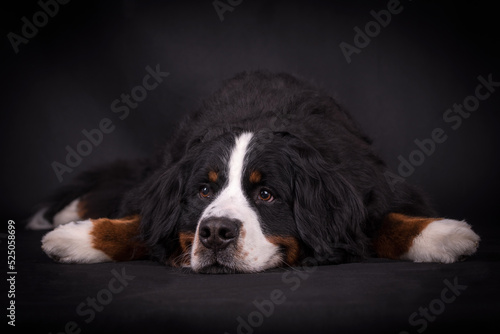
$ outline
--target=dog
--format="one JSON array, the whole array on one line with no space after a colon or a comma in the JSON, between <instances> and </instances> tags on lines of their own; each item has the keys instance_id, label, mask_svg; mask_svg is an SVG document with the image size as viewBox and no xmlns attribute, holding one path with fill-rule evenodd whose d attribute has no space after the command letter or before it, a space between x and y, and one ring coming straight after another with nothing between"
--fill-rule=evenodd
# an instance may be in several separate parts
<instances>
[{"instance_id":1,"label":"dog","mask_svg":"<svg viewBox=\"0 0 500 334\"><path fill-rule=\"evenodd\" d=\"M124 261L149 258L171 266L186 267L197 273L252 273L278 267L299 266L312 258L318 264L336 264L358 261L371 257L428 262L453 263L476 252L480 238L465 221L439 218L419 190L405 182L388 182L388 167L376 154L369 139L332 97L308 83L288 74L249 70L229 80L193 114L182 122L175 134L157 155L148 160L120 161L85 172L55 194L32 219L28 228L50 225L55 228L42 238L42 249L50 258L63 263L94 263L110 261Z\"/></svg>"}]
</instances>

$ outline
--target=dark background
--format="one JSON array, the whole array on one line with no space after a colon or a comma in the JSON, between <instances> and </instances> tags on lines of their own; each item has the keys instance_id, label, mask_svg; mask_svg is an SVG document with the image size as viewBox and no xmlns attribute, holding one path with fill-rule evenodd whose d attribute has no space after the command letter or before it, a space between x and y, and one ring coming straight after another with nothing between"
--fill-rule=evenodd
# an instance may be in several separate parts
<instances>
[{"instance_id":1,"label":"dark background","mask_svg":"<svg viewBox=\"0 0 500 334\"><path fill-rule=\"evenodd\" d=\"M500 166L498 125L500 93L496 92L454 132L442 119L444 111L473 93L480 74L500 82L497 9L489 2L460 3L449 1L401 1L402 13L392 16L391 22L348 64L339 47L340 42L353 43L355 25L361 28L373 18L369 11L387 9L387 1L245 1L225 13L221 22L211 1L179 2L181 1L73 1L59 7L59 11L28 43L19 45L19 53L15 54L6 36L8 32L20 33L23 15L30 19L40 8L36 2L11 2L2 8L1 117L0 139L2 144L2 217L21 220L28 217L36 204L60 185L51 165L53 161L64 163L67 145L74 148L84 137L80 131L96 128L102 118L110 118L116 127L71 174L64 174L63 183L85 168L116 159L147 156L172 133L178 121L196 107L226 79L243 70L260 69L290 72L312 81L332 94L349 111L375 143L382 157L396 170L399 155L406 157L416 148L413 140L428 138L435 127L443 127L448 138L407 180L423 187L443 216L466 219L480 230L496 223ZM171 74L123 121L110 108L111 102L141 83L148 66L157 66Z\"/></svg>"},{"instance_id":2,"label":"dark background","mask_svg":"<svg viewBox=\"0 0 500 334\"><path fill-rule=\"evenodd\" d=\"M54 190L88 167L118 159L148 156L172 133L178 121L221 85L222 81L243 70L260 69L290 72L312 81L336 97L374 141L379 153L395 171L398 166L398 156L407 157L416 147L413 140L429 138L433 129L442 127L448 137L407 180L425 190L442 216L467 220L483 238L483 253L475 267L473 261L444 269L436 264L420 267L423 280L408 284L415 292L397 320L403 330L407 325L406 316L438 295L444 278L452 279L460 271L460 281L469 274L480 273L466 281L472 288L485 287L480 292L461 299L460 313L446 312L443 328L470 312L470 305L477 310L473 319L493 321L486 311L499 304L489 297L495 281L484 282L482 275L492 274L488 262L495 257L489 252L498 232L499 147L500 91L493 93L456 131L443 121L444 112L474 93L480 75L500 82L498 11L493 2L419 1L402 0L403 12L392 16L391 22L348 64L339 47L340 42L353 43L355 25L361 28L373 18L369 11L387 9L387 1L243 1L220 20L212 1L74 1L60 7L57 14L15 54L6 36L10 32L20 34L23 15L30 19L40 8L36 1L12 1L2 4L0 22L2 30L0 103L1 107L0 140L2 146L1 179L1 212L3 230L8 219L21 223L33 213L37 204ZM397 298L406 298L405 290L396 288L404 280L413 281L412 263L396 272L390 262L378 267L392 275L387 282L378 281L380 293L373 293L371 277L380 277L374 266L340 265L332 280L326 266L316 278L317 287L339 283L351 304L331 299L343 328L360 328L364 313L377 320L364 322L369 330L373 324L392 323L383 316L398 308ZM26 266L23 278L26 313L42 322L44 313L37 310L51 304L58 312L75 306L84 296L93 295L109 281L110 267L53 266L38 249L38 241L42 234L26 234L27 240L36 244L36 254L26 240L23 260L34 270L33 274L51 278L46 285L41 277L31 282ZM176 308L170 314L180 327L191 321L184 309L195 309L198 317L214 320L218 311L201 307L208 297L227 312L231 312L231 297L218 298L202 291L207 282L216 291L220 283L232 288L233 297L251 301L259 291L269 293L281 275L259 276L246 298L237 295L238 286L250 283L240 276L211 279L167 271L168 293ZM58 180L51 165L53 161L64 163L67 145L74 148L84 137L81 131L95 129L103 118L110 118L116 127L71 174L64 174L62 184ZM122 121L110 108L111 102L143 82L147 66L155 67L171 74ZM318 288L295 295L299 308L287 303L293 319L307 311L325 292ZM140 261L127 270L158 279L144 282L142 286L155 286L151 293L161 293L161 280L155 265ZM181 296L194 283L199 294L191 307ZM151 298L147 296L137 308L147 312ZM62 330L64 322L46 325L52 330ZM362 306L353 312L348 305L356 305L357 293ZM233 314L230 326L220 326L221 332L235 328ZM136 299L123 294L123 305ZM77 291L82 279L90 285ZM156 299L152 303L158 307L167 302ZM274 326L291 315L283 313ZM153 312L148 319L159 319L160 315ZM29 298L40 293L38 302ZM249 314L239 309L234 314ZM63 299L66 294L75 300Z\"/></svg>"}]
</instances>

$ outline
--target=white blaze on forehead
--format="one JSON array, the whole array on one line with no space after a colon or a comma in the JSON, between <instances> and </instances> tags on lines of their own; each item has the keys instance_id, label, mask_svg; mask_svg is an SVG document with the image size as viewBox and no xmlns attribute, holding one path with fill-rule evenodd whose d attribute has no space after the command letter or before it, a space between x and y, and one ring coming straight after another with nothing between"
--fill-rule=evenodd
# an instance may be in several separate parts
<instances>
[{"instance_id":1,"label":"white blaze on forehead","mask_svg":"<svg viewBox=\"0 0 500 334\"><path fill-rule=\"evenodd\" d=\"M235 254L234 263L236 268L245 271L259 271L276 266L280 260L279 247L267 240L262 231L258 215L249 203L242 187L243 177L243 172L245 168L245 158L248 151L253 134L251 133L244 133L235 139L235 145L232 150L228 165L228 182L215 199L205 210L202 215L200 222L204 219L210 217L225 217L239 220L242 224L240 237L238 241L239 254ZM195 235L194 246L192 251L191 266L196 270L200 265L198 255L198 248L203 247L198 240L198 228Z\"/></svg>"},{"instance_id":2,"label":"white blaze on forehead","mask_svg":"<svg viewBox=\"0 0 500 334\"><path fill-rule=\"evenodd\" d=\"M251 140L253 135L250 133L244 133L236 138L234 147L231 153L228 165L228 182L226 186L217 197L205 210L202 216L202 219L206 217L226 217L240 220L244 223L243 218L251 218L243 216L241 211L242 207L246 209L245 214L257 219L256 213L251 209L242 189L243 172L245 163L245 157Z\"/></svg>"},{"instance_id":3,"label":"white blaze on forehead","mask_svg":"<svg viewBox=\"0 0 500 334\"><path fill-rule=\"evenodd\" d=\"M229 184L233 183L233 186L238 186L241 190L241 184L245 158L249 145L253 135L252 133L243 133L240 137L236 138L235 146L231 155L229 163L229 174L228 181L229 179Z\"/></svg>"}]
</instances>

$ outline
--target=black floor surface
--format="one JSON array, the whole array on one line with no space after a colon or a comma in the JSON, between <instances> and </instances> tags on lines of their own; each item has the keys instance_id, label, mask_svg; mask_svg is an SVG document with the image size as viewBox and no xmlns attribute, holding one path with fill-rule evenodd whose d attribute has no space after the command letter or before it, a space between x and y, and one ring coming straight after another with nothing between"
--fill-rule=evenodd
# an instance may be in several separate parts
<instances>
[{"instance_id":1,"label":"black floor surface","mask_svg":"<svg viewBox=\"0 0 500 334\"><path fill-rule=\"evenodd\" d=\"M40 240L45 232L18 231L16 263L16 332L31 329L30 333L279 333L434 333L485 332L496 325L500 309L500 248L498 238L484 238L478 253L466 261L453 264L421 264L381 259L372 259L359 263L305 268L279 269L257 274L219 275L206 275L194 274L186 269L173 269L148 261L142 261L85 265L65 265L52 262L40 249Z\"/></svg>"}]
</instances>

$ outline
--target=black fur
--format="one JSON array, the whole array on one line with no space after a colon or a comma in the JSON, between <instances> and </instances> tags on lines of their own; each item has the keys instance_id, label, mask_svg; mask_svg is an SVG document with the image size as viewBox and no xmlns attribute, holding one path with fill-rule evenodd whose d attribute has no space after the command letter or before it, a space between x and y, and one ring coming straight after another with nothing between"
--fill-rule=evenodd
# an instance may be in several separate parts
<instances>
[{"instance_id":1,"label":"black fur","mask_svg":"<svg viewBox=\"0 0 500 334\"><path fill-rule=\"evenodd\" d=\"M142 237L152 251L153 258L163 262L178 248L178 232L183 231L194 231L199 217L208 203L197 196L201 185L208 184L215 192L224 185L224 172L215 184L206 179L209 169L223 169L222 157L228 154L235 136L245 131L253 132L252 149L248 156L248 169L263 170L263 182L276 193L277 200L271 205L254 202L255 208L261 218L264 232L268 234L294 236L301 241L303 256L314 256L320 263L337 263L356 260L370 255L370 240L375 234L384 216L391 211L420 216L433 216L433 211L419 191L405 183L397 183L393 192L384 175L387 167L372 149L370 140L363 134L350 117L333 99L312 86L286 74L274 74L266 72L245 72L226 82L225 86L207 100L199 110L183 122L176 134L159 156L151 161L120 163L85 173L56 196L46 215L48 219L74 199L83 195L94 217L103 216L116 217L139 213L142 217ZM249 184L245 184L248 198L254 198L256 189Z\"/></svg>"}]
</instances>

